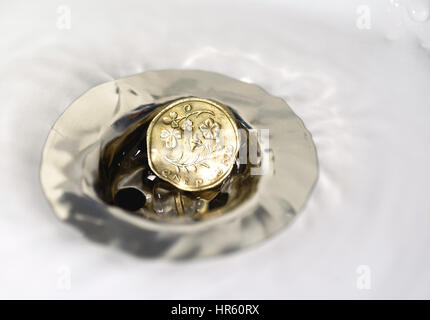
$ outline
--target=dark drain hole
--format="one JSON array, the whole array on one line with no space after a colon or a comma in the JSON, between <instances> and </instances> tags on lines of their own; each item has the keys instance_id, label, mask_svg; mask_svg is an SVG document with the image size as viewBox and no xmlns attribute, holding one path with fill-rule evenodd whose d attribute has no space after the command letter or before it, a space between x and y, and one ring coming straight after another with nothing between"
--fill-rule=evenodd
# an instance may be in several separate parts
<instances>
[{"instance_id":1,"label":"dark drain hole","mask_svg":"<svg viewBox=\"0 0 430 320\"><path fill-rule=\"evenodd\" d=\"M115 194L114 201L115 204L123 209L130 211L135 211L141 208L145 205L146 199L145 195L142 192L135 188L125 188L120 190Z\"/></svg>"}]
</instances>

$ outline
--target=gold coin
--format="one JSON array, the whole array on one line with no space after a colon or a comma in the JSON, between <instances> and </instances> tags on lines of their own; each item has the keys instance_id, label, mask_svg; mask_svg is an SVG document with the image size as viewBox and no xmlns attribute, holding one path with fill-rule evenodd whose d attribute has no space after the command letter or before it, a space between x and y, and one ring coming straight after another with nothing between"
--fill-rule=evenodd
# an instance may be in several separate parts
<instances>
[{"instance_id":1,"label":"gold coin","mask_svg":"<svg viewBox=\"0 0 430 320\"><path fill-rule=\"evenodd\" d=\"M239 149L239 134L233 114L226 107L219 103L211 100L198 98L186 98L172 102L159 112L151 122L147 132L147 141L148 161L151 168L158 177L185 191L198 191L208 189L220 184L231 172Z\"/></svg>"}]
</instances>

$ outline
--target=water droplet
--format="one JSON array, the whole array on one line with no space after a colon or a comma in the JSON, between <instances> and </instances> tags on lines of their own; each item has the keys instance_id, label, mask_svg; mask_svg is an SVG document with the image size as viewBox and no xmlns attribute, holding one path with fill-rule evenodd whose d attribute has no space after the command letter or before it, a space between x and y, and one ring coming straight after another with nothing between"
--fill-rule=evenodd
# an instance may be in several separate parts
<instances>
[{"instance_id":1,"label":"water droplet","mask_svg":"<svg viewBox=\"0 0 430 320\"><path fill-rule=\"evenodd\" d=\"M390 0L390 2L393 6L398 7L400 6L400 4L398 0Z\"/></svg>"},{"instance_id":2,"label":"water droplet","mask_svg":"<svg viewBox=\"0 0 430 320\"><path fill-rule=\"evenodd\" d=\"M424 22L429 18L430 14L430 1L428 0L411 0L407 6L408 12L411 19L417 22Z\"/></svg>"}]
</instances>

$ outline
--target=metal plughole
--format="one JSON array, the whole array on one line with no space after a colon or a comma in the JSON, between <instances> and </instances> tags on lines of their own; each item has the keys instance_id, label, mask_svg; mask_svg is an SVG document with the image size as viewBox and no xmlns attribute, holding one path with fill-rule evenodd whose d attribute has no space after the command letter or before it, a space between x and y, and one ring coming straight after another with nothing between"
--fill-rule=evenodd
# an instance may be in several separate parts
<instances>
[{"instance_id":1,"label":"metal plughole","mask_svg":"<svg viewBox=\"0 0 430 320\"><path fill-rule=\"evenodd\" d=\"M245 161L241 161L238 155L239 147L244 155L248 155L249 127L236 120L232 112L230 120L241 129L242 137L240 140L238 130L232 131L236 152L231 153L227 163L226 154L227 148L219 143L220 154L206 154L205 152L209 147L215 151L217 144L215 139L208 139L204 142L210 147L203 145L192 152L186 137L187 133L175 129L179 138L175 147L167 149L166 154L175 153L184 154L184 158L194 160L199 159L200 167L195 162L179 168L173 164L157 159L161 168L157 173L153 168L149 154L151 124L161 115L160 111L166 108L166 104L143 106L138 112L123 116L118 120L124 123L130 121L125 130L120 136L111 139L109 135L102 137L101 141L107 141L100 154L98 177L96 181L96 190L100 197L105 203L118 206L138 216L159 222L192 223L212 218L229 212L252 196L256 191L260 175L251 175L251 168L260 168L261 155L258 148L258 160L253 165L246 156ZM226 169L226 174L222 176L215 175L216 181L208 180L212 184L208 187L194 183L197 178L205 179L206 172L211 173L211 166L218 170L218 166ZM170 101L167 105L176 104L178 101L190 107L189 101L196 103L195 97ZM192 181L192 189L180 187L191 175L195 177ZM158 149L152 148L152 153L161 154L163 141L160 139ZM195 134L189 131L190 140L200 133L197 125ZM222 142L226 145L231 145L231 139L223 138ZM165 127L170 127L170 123L161 127L155 140ZM173 172L169 175L163 176L163 169ZM188 148L189 154L184 153L183 148ZM190 109L189 113L201 111ZM180 126L176 123L175 128Z\"/></svg>"},{"instance_id":2,"label":"metal plughole","mask_svg":"<svg viewBox=\"0 0 430 320\"><path fill-rule=\"evenodd\" d=\"M270 95L259 87L215 73L195 70L164 70L146 72L96 86L75 101L56 122L47 139L43 153L41 169L41 183L46 196L59 218L77 227L90 239L117 247L143 257L164 257L178 259L186 259L220 254L233 251L261 241L282 229L304 205L317 178L318 170L316 151L310 135L301 121L283 100ZM228 131L226 144L218 145L214 142L220 128ZM208 158L213 151L218 149L220 157ZM205 112L196 112L207 109L206 117L192 118ZM233 151L226 156L228 143ZM186 186L192 177L191 188ZM191 121L179 123L182 118ZM202 164L201 170L194 164ZM180 146L179 141L188 143ZM179 160L172 164L171 159Z\"/></svg>"}]
</instances>

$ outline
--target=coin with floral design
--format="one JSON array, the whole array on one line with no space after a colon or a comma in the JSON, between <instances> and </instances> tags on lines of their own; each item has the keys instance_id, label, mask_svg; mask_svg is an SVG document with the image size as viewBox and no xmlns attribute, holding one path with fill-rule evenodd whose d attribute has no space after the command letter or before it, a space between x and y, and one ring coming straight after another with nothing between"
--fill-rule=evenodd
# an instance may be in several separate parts
<instances>
[{"instance_id":1,"label":"coin with floral design","mask_svg":"<svg viewBox=\"0 0 430 320\"><path fill-rule=\"evenodd\" d=\"M160 111L151 122L147 132L147 139L148 161L151 168L157 176L182 190L189 191L198 191L207 189L217 186L228 176L232 169L236 159L240 143L239 135L234 116L228 108L220 103L212 100L191 97L177 100L169 104Z\"/></svg>"}]
</instances>

